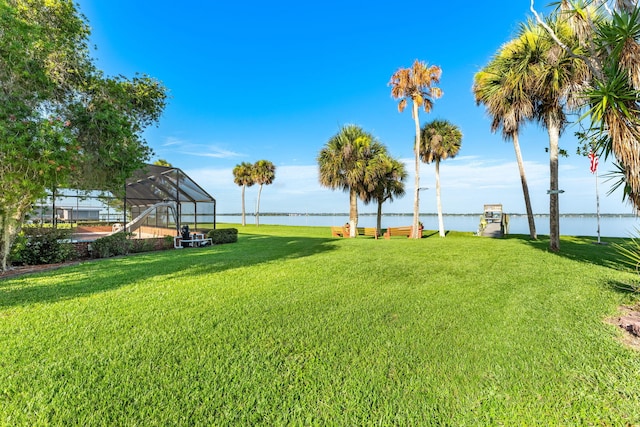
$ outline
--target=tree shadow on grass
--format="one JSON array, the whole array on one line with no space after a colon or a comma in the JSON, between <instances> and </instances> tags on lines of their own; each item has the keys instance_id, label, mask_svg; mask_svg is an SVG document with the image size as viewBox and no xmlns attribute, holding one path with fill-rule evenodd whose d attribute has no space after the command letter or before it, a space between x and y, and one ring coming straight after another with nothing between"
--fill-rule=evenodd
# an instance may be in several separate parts
<instances>
[{"instance_id":1,"label":"tree shadow on grass","mask_svg":"<svg viewBox=\"0 0 640 427\"><path fill-rule=\"evenodd\" d=\"M616 280L610 280L606 282L608 287L614 291L624 295L637 295L640 289L640 283L634 283L628 282L628 283Z\"/></svg>"},{"instance_id":2,"label":"tree shadow on grass","mask_svg":"<svg viewBox=\"0 0 640 427\"><path fill-rule=\"evenodd\" d=\"M48 273L39 273L0 280L0 309L42 303L49 303L87 296L120 288L131 284L160 276L166 276L167 280L178 280L182 277L215 273L227 270L255 265L276 260L303 258L335 249L336 239L299 237L251 235L240 237L237 243L198 248L188 248L132 255L116 258L89 261L69 267L64 267Z\"/></svg>"},{"instance_id":3,"label":"tree shadow on grass","mask_svg":"<svg viewBox=\"0 0 640 427\"><path fill-rule=\"evenodd\" d=\"M554 254L558 256L570 259L575 261L598 265L618 270L625 268L624 261L615 245L618 244L623 244L629 239L617 238L604 238L602 243L598 244L596 238L589 236L561 236L560 241L560 251ZM538 236L538 240L531 240L528 235L522 235L506 235L504 239L517 239L525 242L532 247L542 251L552 253L549 249L549 236Z\"/></svg>"}]
</instances>

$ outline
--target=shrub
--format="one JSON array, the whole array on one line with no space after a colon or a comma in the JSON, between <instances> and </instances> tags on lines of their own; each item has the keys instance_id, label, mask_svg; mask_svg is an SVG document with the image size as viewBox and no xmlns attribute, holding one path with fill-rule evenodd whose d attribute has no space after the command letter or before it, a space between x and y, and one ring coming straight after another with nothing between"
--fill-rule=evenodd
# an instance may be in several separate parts
<instances>
[{"instance_id":1,"label":"shrub","mask_svg":"<svg viewBox=\"0 0 640 427\"><path fill-rule=\"evenodd\" d=\"M621 263L626 265L632 269L636 274L636 275L640 275L640 241L635 237L629 240L625 245L614 243L614 247L619 255ZM635 292L640 292L640 284L638 281L638 276L635 277L637 279L627 284L629 290ZM636 235L640 234L640 230L636 229L635 231Z\"/></svg>"},{"instance_id":2,"label":"shrub","mask_svg":"<svg viewBox=\"0 0 640 427\"><path fill-rule=\"evenodd\" d=\"M36 227L25 227L16 240L12 249L11 258L12 263L29 265L33 265L57 263L63 262L74 258L76 254L74 247L70 242L70 229L60 229Z\"/></svg>"},{"instance_id":3,"label":"shrub","mask_svg":"<svg viewBox=\"0 0 640 427\"><path fill-rule=\"evenodd\" d=\"M164 249L169 249L174 247L174 237L172 236L166 236L163 238L164 242L163 245Z\"/></svg>"},{"instance_id":4,"label":"shrub","mask_svg":"<svg viewBox=\"0 0 640 427\"><path fill-rule=\"evenodd\" d=\"M91 245L91 251L93 256L97 258L107 258L113 256L129 254L132 246L131 242L128 238L131 233L118 232L111 235L100 238L94 241Z\"/></svg>"},{"instance_id":5,"label":"shrub","mask_svg":"<svg viewBox=\"0 0 640 427\"><path fill-rule=\"evenodd\" d=\"M212 244L216 244L233 243L237 242L238 236L237 238L238 230L234 228L228 228L226 229L218 229L210 230L207 237L212 239Z\"/></svg>"},{"instance_id":6,"label":"shrub","mask_svg":"<svg viewBox=\"0 0 640 427\"><path fill-rule=\"evenodd\" d=\"M155 246L154 242L148 239L134 239L130 241L130 253L136 253L147 252L155 250Z\"/></svg>"}]
</instances>

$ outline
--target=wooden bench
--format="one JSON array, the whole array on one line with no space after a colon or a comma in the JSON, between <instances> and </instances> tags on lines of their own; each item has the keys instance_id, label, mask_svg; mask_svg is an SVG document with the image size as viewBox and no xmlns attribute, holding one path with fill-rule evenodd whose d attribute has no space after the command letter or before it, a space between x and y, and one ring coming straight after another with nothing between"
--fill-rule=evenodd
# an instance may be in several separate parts
<instances>
[{"instance_id":1,"label":"wooden bench","mask_svg":"<svg viewBox=\"0 0 640 427\"><path fill-rule=\"evenodd\" d=\"M355 235L368 236L374 237L376 240L379 235L375 227L358 227ZM338 226L332 226L331 229L332 236L337 237L342 237L349 238L350 234L347 228Z\"/></svg>"},{"instance_id":2,"label":"wooden bench","mask_svg":"<svg viewBox=\"0 0 640 427\"><path fill-rule=\"evenodd\" d=\"M370 236L376 238L374 239L378 239L379 236L378 231L376 227L358 227L357 230L357 235Z\"/></svg>"},{"instance_id":3,"label":"wooden bench","mask_svg":"<svg viewBox=\"0 0 640 427\"><path fill-rule=\"evenodd\" d=\"M346 231L345 227L337 226L331 226L331 233L333 237L348 237L349 235Z\"/></svg>"},{"instance_id":4,"label":"wooden bench","mask_svg":"<svg viewBox=\"0 0 640 427\"><path fill-rule=\"evenodd\" d=\"M391 227L387 228L387 230L384 234L384 239L390 239L392 235L393 236L402 236L411 237L413 228L412 226L404 226L400 227Z\"/></svg>"}]
</instances>

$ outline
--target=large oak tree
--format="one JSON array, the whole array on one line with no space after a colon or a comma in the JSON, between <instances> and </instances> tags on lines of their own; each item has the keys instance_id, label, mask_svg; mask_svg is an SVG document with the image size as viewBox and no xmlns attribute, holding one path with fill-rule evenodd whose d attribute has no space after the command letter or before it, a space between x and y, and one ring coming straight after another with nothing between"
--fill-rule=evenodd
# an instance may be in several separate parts
<instances>
[{"instance_id":1,"label":"large oak tree","mask_svg":"<svg viewBox=\"0 0 640 427\"><path fill-rule=\"evenodd\" d=\"M88 48L89 27L71 0L0 0L0 268L6 271L9 251L33 203L45 195L47 190L67 186L122 191L126 178L149 158L151 151L142 137L143 129L157 121L165 106L166 90L159 82L146 76L137 76L132 79L107 77L95 67Z\"/></svg>"}]
</instances>

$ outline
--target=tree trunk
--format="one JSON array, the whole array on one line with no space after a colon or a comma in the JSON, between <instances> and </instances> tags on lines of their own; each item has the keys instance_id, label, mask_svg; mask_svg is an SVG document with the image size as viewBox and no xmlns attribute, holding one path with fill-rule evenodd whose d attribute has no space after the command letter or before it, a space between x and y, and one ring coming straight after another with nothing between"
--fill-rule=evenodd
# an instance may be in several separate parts
<instances>
[{"instance_id":1,"label":"tree trunk","mask_svg":"<svg viewBox=\"0 0 640 427\"><path fill-rule=\"evenodd\" d=\"M536 240L537 238L537 234L535 226L535 222L532 210L529 192L525 172L524 166L520 149L519 142L519 137L517 131L513 135L513 144L515 152L520 175L525 204L527 215L530 234L531 239Z\"/></svg>"},{"instance_id":2,"label":"tree trunk","mask_svg":"<svg viewBox=\"0 0 640 427\"><path fill-rule=\"evenodd\" d=\"M259 214L260 198L263 185L264 184L260 184L259 186L258 197L257 195L256 209L255 216L256 226L259 226Z\"/></svg>"},{"instance_id":3,"label":"tree trunk","mask_svg":"<svg viewBox=\"0 0 640 427\"><path fill-rule=\"evenodd\" d=\"M23 224L26 213L31 209L31 203L21 203L17 206L4 206L0 214L0 271L5 271L10 267L9 256L14 242L21 228L21 224Z\"/></svg>"},{"instance_id":4,"label":"tree trunk","mask_svg":"<svg viewBox=\"0 0 640 427\"><path fill-rule=\"evenodd\" d=\"M439 177L439 166L440 160L436 157L435 164L435 169L436 189L437 209L438 215L439 233L440 237L445 237L445 233L443 219L441 200L440 175Z\"/></svg>"},{"instance_id":5,"label":"tree trunk","mask_svg":"<svg viewBox=\"0 0 640 427\"><path fill-rule=\"evenodd\" d=\"M419 106L414 100L412 104L413 108L413 116L415 123L415 128L416 132L414 149L415 165L415 178L414 183L415 187L414 198L414 205L412 227L412 238L416 239L420 238L419 223L419 189L420 185L419 168L420 142L420 127L418 114Z\"/></svg>"},{"instance_id":6,"label":"tree trunk","mask_svg":"<svg viewBox=\"0 0 640 427\"><path fill-rule=\"evenodd\" d=\"M560 249L559 232L559 202L558 163L559 141L559 134L560 130L559 125L552 120L548 120L549 147L550 157L550 206L549 210L550 222L550 250L557 253Z\"/></svg>"},{"instance_id":7,"label":"tree trunk","mask_svg":"<svg viewBox=\"0 0 640 427\"><path fill-rule=\"evenodd\" d=\"M12 234L12 227L10 226L10 222L7 217L0 220L2 226L0 232L1 232L0 241L0 263L1 271L7 271L8 265L9 255L13 241Z\"/></svg>"},{"instance_id":8,"label":"tree trunk","mask_svg":"<svg viewBox=\"0 0 640 427\"><path fill-rule=\"evenodd\" d=\"M358 213L357 204L357 194L353 188L350 192L350 211L349 218L350 232L349 230L350 237L355 238L357 235Z\"/></svg>"},{"instance_id":9,"label":"tree trunk","mask_svg":"<svg viewBox=\"0 0 640 427\"><path fill-rule=\"evenodd\" d=\"M245 213L245 185L242 185L242 222L241 220L242 226L246 226Z\"/></svg>"},{"instance_id":10,"label":"tree trunk","mask_svg":"<svg viewBox=\"0 0 640 427\"><path fill-rule=\"evenodd\" d=\"M377 202L377 221L376 226L378 235L381 235L381 227L382 207L383 201L380 197Z\"/></svg>"}]
</instances>

